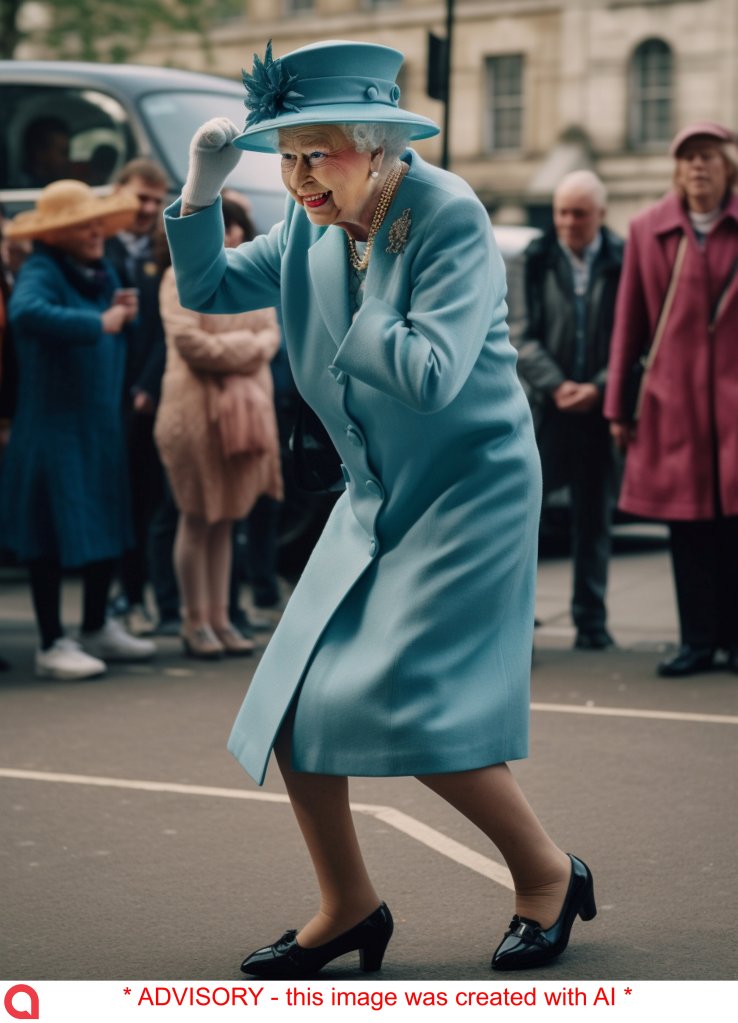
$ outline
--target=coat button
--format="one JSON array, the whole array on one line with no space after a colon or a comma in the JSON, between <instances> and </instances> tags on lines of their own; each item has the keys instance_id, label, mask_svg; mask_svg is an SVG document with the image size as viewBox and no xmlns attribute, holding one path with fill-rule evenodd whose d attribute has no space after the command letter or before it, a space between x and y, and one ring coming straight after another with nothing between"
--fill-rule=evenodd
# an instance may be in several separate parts
<instances>
[{"instance_id":1,"label":"coat button","mask_svg":"<svg viewBox=\"0 0 738 1023\"><path fill-rule=\"evenodd\" d=\"M372 539L369 546L369 553L371 557L375 557L377 553L378 547L376 540Z\"/></svg>"},{"instance_id":2,"label":"coat button","mask_svg":"<svg viewBox=\"0 0 738 1023\"><path fill-rule=\"evenodd\" d=\"M363 438L359 432L352 426L347 426L345 432L350 443L357 448L363 446Z\"/></svg>"},{"instance_id":3,"label":"coat button","mask_svg":"<svg viewBox=\"0 0 738 1023\"><path fill-rule=\"evenodd\" d=\"M346 374L341 370L337 367L332 365L328 367L329 371L333 376L337 384L342 385L345 383L346 378Z\"/></svg>"},{"instance_id":4,"label":"coat button","mask_svg":"<svg viewBox=\"0 0 738 1023\"><path fill-rule=\"evenodd\" d=\"M381 486L373 479L368 479L365 483L365 490L373 496L379 497L383 496L383 491Z\"/></svg>"}]
</instances>

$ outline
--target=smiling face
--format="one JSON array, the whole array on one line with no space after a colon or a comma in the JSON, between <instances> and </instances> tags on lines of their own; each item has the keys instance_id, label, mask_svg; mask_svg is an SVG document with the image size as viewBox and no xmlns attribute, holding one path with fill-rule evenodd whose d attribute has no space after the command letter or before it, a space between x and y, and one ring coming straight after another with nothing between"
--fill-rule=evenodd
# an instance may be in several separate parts
<instances>
[{"instance_id":1,"label":"smiling face","mask_svg":"<svg viewBox=\"0 0 738 1023\"><path fill-rule=\"evenodd\" d=\"M690 209L699 212L709 212L719 206L728 188L730 177L730 169L721 149L719 141L703 136L696 136L686 142L680 147L676 161L675 183L682 192Z\"/></svg>"},{"instance_id":2,"label":"smiling face","mask_svg":"<svg viewBox=\"0 0 738 1023\"><path fill-rule=\"evenodd\" d=\"M384 153L380 148L373 153L356 151L352 142L336 126L326 125L279 131L282 176L285 186L298 203L303 206L311 222L318 226L338 225L359 241L366 239L383 181L381 174ZM373 169L381 175L377 178L370 177Z\"/></svg>"},{"instance_id":3,"label":"smiling face","mask_svg":"<svg viewBox=\"0 0 738 1023\"><path fill-rule=\"evenodd\" d=\"M104 242L103 221L98 218L81 224L51 233L45 240L56 248L60 249L81 263L86 264L91 264L102 258L104 249Z\"/></svg>"}]
</instances>

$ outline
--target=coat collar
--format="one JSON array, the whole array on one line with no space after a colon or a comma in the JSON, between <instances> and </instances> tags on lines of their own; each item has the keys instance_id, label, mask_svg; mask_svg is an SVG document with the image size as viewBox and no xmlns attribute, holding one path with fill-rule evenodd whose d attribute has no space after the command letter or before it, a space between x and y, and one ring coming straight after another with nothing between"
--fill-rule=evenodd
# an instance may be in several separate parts
<instances>
[{"instance_id":1,"label":"coat collar","mask_svg":"<svg viewBox=\"0 0 738 1023\"><path fill-rule=\"evenodd\" d=\"M321 236L309 249L308 256L313 293L323 319L337 347L341 344L350 326L351 320L349 301L349 263L345 231L337 227L328 227Z\"/></svg>"},{"instance_id":2,"label":"coat collar","mask_svg":"<svg viewBox=\"0 0 738 1023\"><path fill-rule=\"evenodd\" d=\"M676 230L685 230L689 222L684 206L679 196L675 193L671 193L658 203L653 212L653 225L655 234L666 234ZM732 193L728 202L725 206L719 223L726 219L731 219L738 224L738 194Z\"/></svg>"}]
</instances>

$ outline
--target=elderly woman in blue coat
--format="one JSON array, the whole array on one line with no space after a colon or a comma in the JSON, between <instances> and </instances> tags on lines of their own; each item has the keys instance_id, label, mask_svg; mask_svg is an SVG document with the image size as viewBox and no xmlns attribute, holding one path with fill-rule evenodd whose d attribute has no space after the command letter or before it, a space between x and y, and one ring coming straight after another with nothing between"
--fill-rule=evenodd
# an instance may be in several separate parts
<instances>
[{"instance_id":1,"label":"elderly woman in blue coat","mask_svg":"<svg viewBox=\"0 0 738 1023\"><path fill-rule=\"evenodd\" d=\"M109 660L142 660L155 654L155 644L130 636L116 619L106 619L107 596L116 561L132 540L128 506L127 470L121 409L125 361L124 326L137 315L135 297L116 291L118 282L112 267L102 259L104 238L128 226L136 214L137 201L127 196L97 197L85 183L71 179L52 182L40 194L36 208L18 215L5 230L10 238L35 240L35 249L20 270L9 307L19 371L17 411L3 465L0 512L1 542L28 566L40 641L35 660L36 675L49 679L80 679L102 674ZM85 584L80 642L65 634L59 613L63 570L79 569Z\"/></svg>"},{"instance_id":2,"label":"elderly woman in blue coat","mask_svg":"<svg viewBox=\"0 0 738 1023\"><path fill-rule=\"evenodd\" d=\"M377 894L362 859L349 808L347 776L416 776L475 823L495 844L511 869L516 895L515 917L492 958L493 969L509 970L540 966L564 951L575 916L595 916L592 874L581 860L558 849L536 818L505 762L526 756L540 477L530 414L516 374L505 318L505 275L486 212L465 182L424 162L407 142L438 133L432 121L399 108L395 80L403 55L385 46L335 42L312 44L274 61L270 47L245 78L249 115L243 132L226 119L210 120L195 135L184 194L165 215L180 297L185 305L209 314L280 305L295 384L327 428L341 459L345 486L255 674L231 735L229 749L259 784L273 748L316 872L321 904L310 921L245 958L242 971L265 978L308 978L341 954L358 949L363 970L378 970L392 931L392 917ZM218 194L241 150L278 151L288 195L283 223L237 250L224 250Z\"/></svg>"}]
</instances>

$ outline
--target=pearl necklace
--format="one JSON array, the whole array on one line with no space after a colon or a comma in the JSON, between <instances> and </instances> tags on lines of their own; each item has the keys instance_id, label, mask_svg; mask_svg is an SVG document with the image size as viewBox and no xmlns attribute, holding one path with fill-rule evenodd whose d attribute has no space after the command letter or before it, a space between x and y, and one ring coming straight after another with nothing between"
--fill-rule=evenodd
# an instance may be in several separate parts
<instances>
[{"instance_id":1,"label":"pearl necklace","mask_svg":"<svg viewBox=\"0 0 738 1023\"><path fill-rule=\"evenodd\" d=\"M363 256L359 258L354 239L348 236L349 259L354 270L361 272L367 269L375 239L392 202L406 169L405 163L399 162L390 172L380 194L379 200L371 223Z\"/></svg>"}]
</instances>

